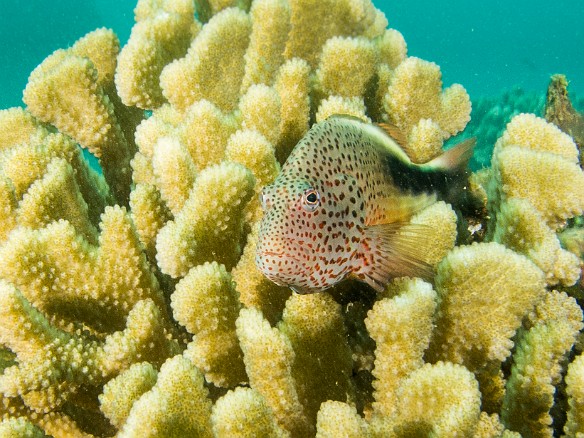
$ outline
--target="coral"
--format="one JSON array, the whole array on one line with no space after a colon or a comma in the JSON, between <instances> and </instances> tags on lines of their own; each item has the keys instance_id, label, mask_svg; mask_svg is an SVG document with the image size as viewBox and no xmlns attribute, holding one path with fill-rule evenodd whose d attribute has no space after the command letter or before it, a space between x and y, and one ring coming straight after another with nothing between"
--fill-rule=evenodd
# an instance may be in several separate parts
<instances>
[{"instance_id":1,"label":"coral","mask_svg":"<svg viewBox=\"0 0 584 438\"><path fill-rule=\"evenodd\" d=\"M333 438L343 436L350 438L357 438L367 436L365 421L359 416L355 407L338 401L327 401L322 404L318 413L316 426L317 428L316 438Z\"/></svg>"},{"instance_id":2,"label":"coral","mask_svg":"<svg viewBox=\"0 0 584 438\"><path fill-rule=\"evenodd\" d=\"M81 387L102 384L141 357L155 362L172 351L172 345L165 338L159 311L151 300L140 301L129 312L125 329L107 336L101 343L84 334L72 335L52 325L42 314L29 303L19 290L3 281L0 285L0 299L3 303L2 310L3 325L0 331L0 342L16 354L18 364L5 368L0 379L0 389L4 397L22 397L27 406L39 412L48 412L60 406L69 399L74 399Z\"/></svg>"},{"instance_id":3,"label":"coral","mask_svg":"<svg viewBox=\"0 0 584 438\"><path fill-rule=\"evenodd\" d=\"M277 423L293 434L307 434L310 429L310 425L302 406L292 373L291 366L295 355L290 342L278 329L270 327L268 321L264 319L260 311L253 309L242 309L236 323L237 333L244 356L244 361L250 384L254 388L265 398L268 405L274 413Z\"/></svg>"},{"instance_id":4,"label":"coral","mask_svg":"<svg viewBox=\"0 0 584 438\"><path fill-rule=\"evenodd\" d=\"M171 1L165 0L155 2L148 0L139 0L135 10L136 23L132 30L129 40L119 54L115 78L116 88L123 103L129 106L135 106L145 109L153 109L165 102L159 82L159 77L163 68L173 60L184 56L192 40L200 29L201 25L194 20L194 4L188 0Z\"/></svg>"},{"instance_id":5,"label":"coral","mask_svg":"<svg viewBox=\"0 0 584 438\"><path fill-rule=\"evenodd\" d=\"M493 156L493 169L496 179L494 186L498 193L493 195L493 200L498 199L502 202L510 198L524 198L539 211L545 223L553 229L557 228L568 218L582 214L584 207L584 174L578 164L578 150L572 139L556 127L533 115L521 114L512 119L503 135L497 142Z\"/></svg>"},{"instance_id":6,"label":"coral","mask_svg":"<svg viewBox=\"0 0 584 438\"><path fill-rule=\"evenodd\" d=\"M188 360L178 355L164 362L161 367L154 385L150 390L146 392L133 404L126 421L120 431L119 437L177 437L186 436L212 437L211 420L211 401L207 398L208 392L204 385L204 378L202 373ZM119 389L125 390L123 386Z\"/></svg>"},{"instance_id":7,"label":"coral","mask_svg":"<svg viewBox=\"0 0 584 438\"><path fill-rule=\"evenodd\" d=\"M244 72L244 55L249 42L251 30L251 23L248 15L236 8L229 8L212 17L193 41L185 57L179 59L169 64L164 68L160 77L160 82L164 95L172 105L180 110L184 110L197 101L204 99L214 102L220 109L228 111L234 109L237 103Z\"/></svg>"},{"instance_id":8,"label":"coral","mask_svg":"<svg viewBox=\"0 0 584 438\"><path fill-rule=\"evenodd\" d=\"M238 164L226 162L215 166L210 166L199 174L191 190L191 195L174 220L167 222L158 234L156 247L158 265L163 272L174 277L183 277L191 267L209 260L209 257L230 267L234 265L241 252L243 232L244 207L252 195L255 179L249 170ZM222 188L221 192L216 191L217 186Z\"/></svg>"},{"instance_id":9,"label":"coral","mask_svg":"<svg viewBox=\"0 0 584 438\"><path fill-rule=\"evenodd\" d=\"M272 411L267 404L263 396L256 391L250 388L243 388L239 387L231 391L217 401L213 408L211 419L215 436L221 438L242 437L268 437L283 438L291 435L279 426L276 422Z\"/></svg>"},{"instance_id":10,"label":"coral","mask_svg":"<svg viewBox=\"0 0 584 438\"><path fill-rule=\"evenodd\" d=\"M258 0L253 2L250 11L251 18L254 23L250 37L250 42L245 54L245 70L240 91L245 92L251 85L258 84L272 85L278 72L277 68L284 62L284 51L290 28L290 6L288 2L283 0Z\"/></svg>"},{"instance_id":11,"label":"coral","mask_svg":"<svg viewBox=\"0 0 584 438\"><path fill-rule=\"evenodd\" d=\"M115 59L119 49L117 38L112 32L102 29L90 33L69 49L56 51L31 73L23 98L30 112L43 121L52 124L62 132L69 135L99 159L106 178L110 184L118 201L126 204L128 200L131 174L129 164L133 149L133 143L128 141L120 123L128 122L127 130L132 131L135 126L129 121L116 115L116 109L108 94L113 82L112 72L115 67ZM45 96L52 96L48 101Z\"/></svg>"},{"instance_id":12,"label":"coral","mask_svg":"<svg viewBox=\"0 0 584 438\"><path fill-rule=\"evenodd\" d=\"M397 395L398 424L395 429L398 435L420 436L427 434L440 436L470 435L479 421L481 395L479 391L478 383L472 373L462 366L443 362L439 362L435 364L427 364L411 373L402 383Z\"/></svg>"},{"instance_id":13,"label":"coral","mask_svg":"<svg viewBox=\"0 0 584 438\"><path fill-rule=\"evenodd\" d=\"M378 293L350 279L320 294L299 295L262 277L254 262L262 210L258 196L276 177L287 157L312 124L340 112L371 123L389 123L412 160L422 164L442 153L444 142L461 131L468 122L471 106L467 93L458 83L443 88L439 66L408 55L405 39L368 0L138 0L131 37L121 51L115 34L103 28L86 35L70 48L54 52L31 73L24 95L25 108L0 110L0 434L11 436L272 436L279 437L518 436L548 436L564 427L562 410L567 410L566 434L581 433L582 327L582 226L584 181L573 131L560 123L566 133L534 115L517 115L502 132L503 125L477 127L478 143L496 143L491 167L471 176L468 189L481 205L470 214L441 201L424 207L400 226L435 274L434 278L398 278ZM488 125L510 117L521 107L533 111L538 101L518 92L493 102L475 105ZM553 97L556 119L570 113L561 80ZM101 169L90 167L81 148L98 157Z\"/></svg>"},{"instance_id":14,"label":"coral","mask_svg":"<svg viewBox=\"0 0 584 438\"><path fill-rule=\"evenodd\" d=\"M430 352L432 357L464 364L472 370L476 370L493 360L502 361L510 355L513 344L511 338L518 327L526 309L530 309L546 293L542 273L530 260L496 243L484 243L467 246L457 247L444 258L437 268L436 287L438 294L437 319Z\"/></svg>"},{"instance_id":15,"label":"coral","mask_svg":"<svg viewBox=\"0 0 584 438\"><path fill-rule=\"evenodd\" d=\"M559 237L545 223L541 215L527 200L519 198L511 198L500 206L497 217L493 239L511 249L528 257L546 274L547 284L554 285L560 282L566 285L573 285L580 276L580 260L576 255L561 248Z\"/></svg>"},{"instance_id":16,"label":"coral","mask_svg":"<svg viewBox=\"0 0 584 438\"><path fill-rule=\"evenodd\" d=\"M433 142L435 149L427 152L427 144L422 143L423 149L419 151L419 137L440 137L444 140L461 131L470 119L471 104L470 99L463 87L458 84L453 85L443 91L440 70L436 64L413 57L409 57L399 64L391 74L387 91L383 98L383 104L386 112L388 121L396 126L407 136L411 137L405 148L406 152L414 162L425 162L440 154L442 142ZM423 136L419 130L424 132Z\"/></svg>"},{"instance_id":17,"label":"coral","mask_svg":"<svg viewBox=\"0 0 584 438\"><path fill-rule=\"evenodd\" d=\"M553 404L555 386L561 378L561 367L560 362L572 347L578 330L574 330L567 321L553 321L537 324L526 333L518 344L510 377L507 383L507 388L502 407L502 421L508 427L521 433L526 436L540 437L552 437L551 427L552 419L549 412Z\"/></svg>"},{"instance_id":18,"label":"coral","mask_svg":"<svg viewBox=\"0 0 584 438\"><path fill-rule=\"evenodd\" d=\"M564 75L552 75L548 88L546 99L545 118L547 121L556 125L564 132L572 137L580 150L580 161L582 161L582 151L584 147L584 114L577 112L574 108L569 98L567 89L568 85L568 81Z\"/></svg>"},{"instance_id":19,"label":"coral","mask_svg":"<svg viewBox=\"0 0 584 438\"><path fill-rule=\"evenodd\" d=\"M0 436L8 438L28 437L33 438L41 438L46 437L42 430L26 420L26 419L22 417L12 418L4 420L0 422Z\"/></svg>"},{"instance_id":20,"label":"coral","mask_svg":"<svg viewBox=\"0 0 584 438\"><path fill-rule=\"evenodd\" d=\"M243 357L235 331L235 322L240 309L237 293L234 288L230 275L226 272L225 267L214 262L194 267L189 272L177 285L171 300L171 305L175 319L194 335L184 354L195 365L204 373L207 381L222 387L232 387L247 380L243 363Z\"/></svg>"},{"instance_id":21,"label":"coral","mask_svg":"<svg viewBox=\"0 0 584 438\"><path fill-rule=\"evenodd\" d=\"M99 397L100 404L100 409L113 425L119 428L125 423L129 415L134 402L140 398L145 393L153 388L157 381L158 372L149 362L142 362L134 364L116 377L108 381Z\"/></svg>"},{"instance_id":22,"label":"coral","mask_svg":"<svg viewBox=\"0 0 584 438\"><path fill-rule=\"evenodd\" d=\"M418 279L394 282L390 287L397 296L377 301L369 313L365 321L369 334L377 344L373 374L376 379L373 383L375 401L373 405L374 412L378 415L390 416L396 413L398 397L398 389L405 378L423 365L423 356L429 342L432 331L432 318L436 305L436 293L432 289L431 285Z\"/></svg>"},{"instance_id":23,"label":"coral","mask_svg":"<svg viewBox=\"0 0 584 438\"><path fill-rule=\"evenodd\" d=\"M568 373L566 377L566 383L567 385L566 392L569 398L569 403L570 407L568 411L568 417L564 431L568 437L574 437L580 434L584 433L584 356L580 355L572 362L568 368Z\"/></svg>"}]
</instances>

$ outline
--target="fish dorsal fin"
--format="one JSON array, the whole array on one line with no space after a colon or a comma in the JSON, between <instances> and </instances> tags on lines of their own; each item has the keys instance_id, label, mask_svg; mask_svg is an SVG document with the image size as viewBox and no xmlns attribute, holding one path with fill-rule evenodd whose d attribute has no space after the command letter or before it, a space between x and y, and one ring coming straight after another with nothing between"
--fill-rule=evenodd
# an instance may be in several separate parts
<instances>
[{"instance_id":1,"label":"fish dorsal fin","mask_svg":"<svg viewBox=\"0 0 584 438\"><path fill-rule=\"evenodd\" d=\"M362 244L362 253L363 261L352 275L360 280L365 282L379 292L383 291L388 282L393 278L404 276L419 277L428 280L434 276L433 267L424 260L424 244L429 227L419 224L408 224L401 222L367 227L365 231L365 237Z\"/></svg>"},{"instance_id":2,"label":"fish dorsal fin","mask_svg":"<svg viewBox=\"0 0 584 438\"><path fill-rule=\"evenodd\" d=\"M476 143L476 138L472 137L457 144L453 147L447 150L439 156L424 165L424 167L441 170L449 172L466 170L469 162L473 154Z\"/></svg>"},{"instance_id":3,"label":"fish dorsal fin","mask_svg":"<svg viewBox=\"0 0 584 438\"><path fill-rule=\"evenodd\" d=\"M408 196L403 194L395 196L389 196L367 206L368 210L366 215L365 222L366 226L380 225L394 223L398 223L409 220L414 214L426 207L436 202L437 198L435 194L425 194Z\"/></svg>"},{"instance_id":4,"label":"fish dorsal fin","mask_svg":"<svg viewBox=\"0 0 584 438\"><path fill-rule=\"evenodd\" d=\"M404 133L396 126L392 124L384 122L376 123L376 125L380 128L390 137L401 147L404 148L407 144L407 139Z\"/></svg>"},{"instance_id":5,"label":"fish dorsal fin","mask_svg":"<svg viewBox=\"0 0 584 438\"><path fill-rule=\"evenodd\" d=\"M366 136L367 136L386 153L388 153L405 163L412 163L403 149L403 144L407 143L404 136L397 127L386 123L379 124L375 123L368 123L356 117L348 115L335 114L330 116L327 120L332 119L336 119L340 122L358 129Z\"/></svg>"}]
</instances>

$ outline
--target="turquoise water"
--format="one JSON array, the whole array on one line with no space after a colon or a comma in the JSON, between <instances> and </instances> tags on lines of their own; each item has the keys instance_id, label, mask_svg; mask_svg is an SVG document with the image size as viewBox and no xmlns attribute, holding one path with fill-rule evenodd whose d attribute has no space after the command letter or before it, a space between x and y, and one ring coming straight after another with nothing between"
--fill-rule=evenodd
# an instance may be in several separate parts
<instances>
[{"instance_id":1,"label":"turquoise water","mask_svg":"<svg viewBox=\"0 0 584 438\"><path fill-rule=\"evenodd\" d=\"M488 95L494 95L516 86L543 93L551 73L565 73L572 82L571 91L584 95L584 8L579 0L518 0L510 1L494 0L488 2L457 0L374 1L388 16L389 24L403 33L409 47L409 54L440 64L446 85L456 82L463 84L473 99ZM87 32L102 26L113 28L123 43L127 40L133 21L134 0L96 0L92 1L62 0L51 1L41 0L14 1L0 0L0 108L21 105L21 95L30 71L54 50L68 46Z\"/></svg>"}]
</instances>

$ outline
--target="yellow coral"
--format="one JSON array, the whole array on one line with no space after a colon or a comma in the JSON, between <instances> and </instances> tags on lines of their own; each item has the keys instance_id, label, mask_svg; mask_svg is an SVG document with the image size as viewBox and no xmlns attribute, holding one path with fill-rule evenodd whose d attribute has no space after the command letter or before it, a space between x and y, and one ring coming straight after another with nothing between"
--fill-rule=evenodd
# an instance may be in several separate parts
<instances>
[{"instance_id":1,"label":"yellow coral","mask_svg":"<svg viewBox=\"0 0 584 438\"><path fill-rule=\"evenodd\" d=\"M214 404L211 418L213 426L213 432L217 438L245 438L266 437L283 438L291 435L279 427L275 420L274 415L263 396L253 389L239 387L227 393Z\"/></svg>"},{"instance_id":2,"label":"yellow coral","mask_svg":"<svg viewBox=\"0 0 584 438\"><path fill-rule=\"evenodd\" d=\"M306 61L298 58L295 58L283 64L278 71L275 87L280 97L281 107L280 144L276 146L278 147L277 156L280 162L283 163L294 146L301 138L309 128L309 116L310 102L309 95L310 91L309 86L309 78L310 68Z\"/></svg>"},{"instance_id":3,"label":"yellow coral","mask_svg":"<svg viewBox=\"0 0 584 438\"><path fill-rule=\"evenodd\" d=\"M402 34L398 31L394 29L386 29L384 33L375 40L379 53L380 62L386 65L391 69L395 69L407 56L407 46ZM382 86L381 88L385 90Z\"/></svg>"},{"instance_id":4,"label":"yellow coral","mask_svg":"<svg viewBox=\"0 0 584 438\"><path fill-rule=\"evenodd\" d=\"M241 252L243 233L243 211L252 194L255 181L252 174L240 164L225 162L225 163L207 168L199 174L191 191L191 195L174 221L168 222L159 232L156 245L158 265L163 272L174 277L184 276L192 266L203 263L211 258L230 267L235 264Z\"/></svg>"},{"instance_id":5,"label":"yellow coral","mask_svg":"<svg viewBox=\"0 0 584 438\"><path fill-rule=\"evenodd\" d=\"M113 105L99 80L99 73L90 59L86 57L81 57L79 52L73 49L69 51L58 51L49 57L31 73L23 98L29 109L36 117L55 126L75 139L100 159L106 177L112 186L119 202L127 202L130 182L129 162L131 150L116 116ZM91 35L91 41L101 46L103 36L97 32ZM108 52L115 56L117 49ZM117 38L110 43L117 45Z\"/></svg>"},{"instance_id":6,"label":"yellow coral","mask_svg":"<svg viewBox=\"0 0 584 438\"><path fill-rule=\"evenodd\" d=\"M277 74L277 69L284 61L284 50L290 28L290 7L288 1L282 0L257 0L252 3L250 11L252 23L252 29L249 45L245 54L245 71L241 88L243 94L251 85L258 84L272 85Z\"/></svg>"},{"instance_id":7,"label":"yellow coral","mask_svg":"<svg viewBox=\"0 0 584 438\"><path fill-rule=\"evenodd\" d=\"M46 437L42 430L35 426L24 418L22 416L17 418L13 418L5 419L0 422L0 436L7 438L18 438L22 437L33 438L41 438Z\"/></svg>"},{"instance_id":8,"label":"yellow coral","mask_svg":"<svg viewBox=\"0 0 584 438\"><path fill-rule=\"evenodd\" d=\"M413 127L423 119L431 119L440 127L443 138L445 139L461 131L470 119L471 102L468 95L462 86L455 84L443 90L440 71L438 65L413 57L408 57L396 67L392 75L384 100L384 106L390 122L395 124L404 134L409 134Z\"/></svg>"},{"instance_id":9,"label":"yellow coral","mask_svg":"<svg viewBox=\"0 0 584 438\"><path fill-rule=\"evenodd\" d=\"M3 205L0 209L0 241L4 241L8 235L8 234L16 225L16 214L17 203L11 183L7 178L0 177L0 205Z\"/></svg>"},{"instance_id":10,"label":"yellow coral","mask_svg":"<svg viewBox=\"0 0 584 438\"><path fill-rule=\"evenodd\" d=\"M164 101L159 82L160 74L165 65L177 58L184 56L192 39L200 29L200 24L194 20L194 7L193 2L189 0L153 2L149 0L139 0L135 10L136 23L132 29L129 40L120 53L115 78L117 90L124 104L130 106L135 105L144 109L152 109L161 105Z\"/></svg>"},{"instance_id":11,"label":"yellow coral","mask_svg":"<svg viewBox=\"0 0 584 438\"><path fill-rule=\"evenodd\" d=\"M285 56L289 59L296 57L303 58L313 66L317 64L320 49L329 38L336 36L352 36L361 35L371 38L382 34L387 24L387 20L381 11L377 10L370 0L344 0L340 1L326 0L292 0L291 5L291 19L292 27L286 47Z\"/></svg>"},{"instance_id":12,"label":"yellow coral","mask_svg":"<svg viewBox=\"0 0 584 438\"><path fill-rule=\"evenodd\" d=\"M26 136L0 154L0 167L2 174L10 180L10 185L16 200L20 201L34 182L44 177L47 171L47 167L51 161L57 158L65 160L72 168L75 184L87 205L87 213L91 222L96 225L104 208L111 200L109 189L101 175L91 169L81 153L78 146L68 137L59 133L52 133L41 125L35 122L35 130L33 134ZM30 114L24 112L19 116L24 124L31 120ZM43 219L30 217L29 219L38 223L43 223ZM0 129L10 127L3 124L0 116ZM50 196L68 196L65 194L54 194ZM4 121L12 117L4 117ZM66 177L52 176L66 179ZM32 204L28 208L35 208Z\"/></svg>"},{"instance_id":13,"label":"yellow coral","mask_svg":"<svg viewBox=\"0 0 584 438\"><path fill-rule=\"evenodd\" d=\"M30 113L19 107L4 109L0 110L0 151L27 141L34 135L44 130Z\"/></svg>"},{"instance_id":14,"label":"yellow coral","mask_svg":"<svg viewBox=\"0 0 584 438\"><path fill-rule=\"evenodd\" d=\"M158 360L169 355L173 347L166 340L159 310L151 300L137 302L128 315L127 326L124 331L113 333L102 342L98 342L85 335L72 335L51 325L45 317L29 303L19 290L4 281L0 281L0 296L2 316L2 323L0 327L0 342L16 353L18 364L6 368L0 378L0 391L7 397L22 397L27 406L41 412L47 412L56 408L75 395L79 387L103 384L107 379L126 368L139 357Z\"/></svg>"},{"instance_id":15,"label":"yellow coral","mask_svg":"<svg viewBox=\"0 0 584 438\"><path fill-rule=\"evenodd\" d=\"M35 228L41 228L56 220L65 219L86 239L93 243L97 243L97 230L89 220L88 213L88 207L82 196L74 176L74 170L64 159L55 158L48 165L44 177L34 182L20 202L17 214L17 221L20 225Z\"/></svg>"},{"instance_id":16,"label":"yellow coral","mask_svg":"<svg viewBox=\"0 0 584 438\"><path fill-rule=\"evenodd\" d=\"M237 265L232 272L240 300L246 307L258 309L271 324L278 322L281 318L285 303L290 296L292 292L288 287L279 286L267 279L257 268L255 261L259 223L256 223L248 235L248 239L242 255Z\"/></svg>"},{"instance_id":17,"label":"yellow coral","mask_svg":"<svg viewBox=\"0 0 584 438\"><path fill-rule=\"evenodd\" d=\"M225 153L225 159L239 163L251 170L256 179L255 192L256 196L253 196L247 207L247 222L254 223L260 219L263 214L259 197L259 195L264 186L272 182L276 177L280 169L278 161L276 160L274 147L267 140L264 136L257 132L252 130L240 130L231 136L228 142ZM249 276L249 269L245 274Z\"/></svg>"},{"instance_id":18,"label":"yellow coral","mask_svg":"<svg viewBox=\"0 0 584 438\"><path fill-rule=\"evenodd\" d=\"M501 203L510 198L524 198L539 211L547 225L554 230L562 225L566 219L582 214L584 210L584 174L577 163L578 152L573 142L562 132L537 117L526 115L520 115L513 118L507 126L506 133L497 141L493 155L494 180L491 196L493 204Z\"/></svg>"},{"instance_id":19,"label":"yellow coral","mask_svg":"<svg viewBox=\"0 0 584 438\"><path fill-rule=\"evenodd\" d=\"M334 438L338 437L355 438L360 438L367 436L366 431L366 425L364 421L358 414L354 407L342 402L336 401L327 401L322 404L318 413L316 426L317 430L316 434L316 438Z\"/></svg>"},{"instance_id":20,"label":"yellow coral","mask_svg":"<svg viewBox=\"0 0 584 438\"><path fill-rule=\"evenodd\" d=\"M529 257L546 275L547 284L553 285L559 282L565 285L573 285L580 276L580 262L577 256L561 248L559 239L556 235L545 223L540 213L525 199L511 198L500 206L497 214L496 227L494 233L493 240Z\"/></svg>"},{"instance_id":21,"label":"yellow coral","mask_svg":"<svg viewBox=\"0 0 584 438\"><path fill-rule=\"evenodd\" d=\"M569 365L567 374L565 379L567 387L566 392L569 398L569 408L567 416L567 420L564 431L568 437L576 437L584 433L584 355L581 354Z\"/></svg>"},{"instance_id":22,"label":"yellow coral","mask_svg":"<svg viewBox=\"0 0 584 438\"><path fill-rule=\"evenodd\" d=\"M289 340L277 328L272 328L257 309L242 309L236 323L237 333L244 355L244 361L251 386L263 395L274 414L279 425L294 435L303 435L309 433L310 425L300 401L291 368L295 355Z\"/></svg>"},{"instance_id":23,"label":"yellow coral","mask_svg":"<svg viewBox=\"0 0 584 438\"><path fill-rule=\"evenodd\" d=\"M154 185L150 184L137 184L130 194L130 203L132 219L136 227L139 238L147 253L153 259L155 255L155 246L157 234L167 221L171 219L172 215L167 207L162 200L160 193Z\"/></svg>"},{"instance_id":24,"label":"yellow coral","mask_svg":"<svg viewBox=\"0 0 584 438\"><path fill-rule=\"evenodd\" d=\"M455 213L451 206L442 201L439 201L425 208L417 213L410 219L409 223L403 226L399 233L406 233L412 232L414 236L418 236L423 229L424 239L416 238L416 244L417 252L426 263L435 266L445 257L450 250L454 248L457 236L457 218Z\"/></svg>"},{"instance_id":25,"label":"yellow coral","mask_svg":"<svg viewBox=\"0 0 584 438\"><path fill-rule=\"evenodd\" d=\"M275 89L262 84L250 86L245 94L241 98L239 105L239 110L241 114L241 124L243 129L255 130L262 134L271 144L277 144L280 136L280 129L281 121L280 117L281 107L280 97Z\"/></svg>"},{"instance_id":26,"label":"yellow coral","mask_svg":"<svg viewBox=\"0 0 584 438\"><path fill-rule=\"evenodd\" d=\"M359 118L365 122L371 122L371 119L366 114L366 108L363 99L359 97L351 97L331 96L321 101L316 114L316 121L319 122L326 120L330 116L338 114L348 115Z\"/></svg>"},{"instance_id":27,"label":"yellow coral","mask_svg":"<svg viewBox=\"0 0 584 438\"><path fill-rule=\"evenodd\" d=\"M164 300L157 281L150 270L132 225L125 211L119 207L107 209L102 218L102 231L99 237L99 248L89 244L65 221L55 222L40 230L19 229L12 233L6 243L0 247L0 275L19 287L28 300L39 309L59 316L57 322L64 325L81 319L84 326L101 331L113 331L123 327L127 312L140 300L151 297L164 314Z\"/></svg>"},{"instance_id":28,"label":"yellow coral","mask_svg":"<svg viewBox=\"0 0 584 438\"><path fill-rule=\"evenodd\" d=\"M430 353L431 358L442 359L464 364L472 370L476 370L493 360L502 361L508 356L513 345L511 338L521 322L522 318L545 293L543 273L529 260L497 243L488 243L454 248L437 267L436 288L439 297L438 316Z\"/></svg>"},{"instance_id":29,"label":"yellow coral","mask_svg":"<svg viewBox=\"0 0 584 438\"><path fill-rule=\"evenodd\" d=\"M152 389L156 382L158 373L156 369L148 362L141 362L133 365L116 377L110 380L104 387L103 392L99 397L101 411L102 411L113 425L119 428L123 426L129 414L134 402L140 398L143 394Z\"/></svg>"},{"instance_id":30,"label":"yellow coral","mask_svg":"<svg viewBox=\"0 0 584 438\"><path fill-rule=\"evenodd\" d=\"M582 322L582 311L574 299L564 294L553 291L545 296L528 318L528 322L531 327L519 340L514 358L514 362L508 382L501 412L504 424L510 429L521 433L525 436L552 436L552 419L550 413L553 404L555 387L561 381L562 364L563 358L568 354L574 343L579 332L584 326ZM535 404L531 400L538 400Z\"/></svg>"},{"instance_id":31,"label":"yellow coral","mask_svg":"<svg viewBox=\"0 0 584 438\"><path fill-rule=\"evenodd\" d=\"M318 85L324 95L336 95L346 97L363 96L372 78L378 61L376 48L373 42L366 38L349 38L333 37L326 42L322 49L316 74Z\"/></svg>"},{"instance_id":32,"label":"yellow coral","mask_svg":"<svg viewBox=\"0 0 584 438\"><path fill-rule=\"evenodd\" d=\"M346 337L346 330L343 323L340 306L327 294L318 294L302 295L294 294L288 300L278 327L289 340L296 356L292 366L292 376L295 381L300 401L304 407L304 412L311 424L314 424L321 403L330 400L346 401L354 399L354 387L350 378L352 370L351 352Z\"/></svg>"},{"instance_id":33,"label":"yellow coral","mask_svg":"<svg viewBox=\"0 0 584 438\"><path fill-rule=\"evenodd\" d=\"M186 56L169 64L164 68L160 77L160 81L164 95L172 105L181 110L185 110L188 106L201 99L209 100L223 110L232 110L236 106L244 73L244 55L248 45L251 31L251 23L247 14L236 8L230 8L222 11L213 17L204 27L191 44Z\"/></svg>"},{"instance_id":34,"label":"yellow coral","mask_svg":"<svg viewBox=\"0 0 584 438\"><path fill-rule=\"evenodd\" d=\"M416 163L424 163L428 162L442 153L443 135L442 130L437 123L430 119L421 119L418 123L413 126L409 134L407 144L404 145L404 150L410 159Z\"/></svg>"},{"instance_id":35,"label":"yellow coral","mask_svg":"<svg viewBox=\"0 0 584 438\"><path fill-rule=\"evenodd\" d=\"M376 414L387 416L395 415L397 406L397 391L404 378L423 365L423 354L428 345L433 327L432 318L436 305L436 293L432 289L431 285L419 279L405 279L394 282L390 287L400 294L393 298L386 298L377 302L369 313L365 322L370 335L376 343L375 364L373 375L376 379L373 383L375 401L373 405Z\"/></svg>"},{"instance_id":36,"label":"yellow coral","mask_svg":"<svg viewBox=\"0 0 584 438\"><path fill-rule=\"evenodd\" d=\"M156 185L159 189L163 200L170 210L174 215L178 214L182 209L188 197L197 175L196 169L192 159L185 147L174 138L163 137L155 144L152 157L152 166L154 175L156 179Z\"/></svg>"},{"instance_id":37,"label":"yellow coral","mask_svg":"<svg viewBox=\"0 0 584 438\"><path fill-rule=\"evenodd\" d=\"M369 0L138 0L132 37L119 56L116 35L104 29L88 34L69 49L55 52L32 74L24 96L30 110L0 111L0 419L0 426L60 436L314 436L356 436L385 437L410 435L517 436L498 421L504 399L504 424L519 430L508 417L531 411L525 435L550 432L546 425L564 354L582 324L581 308L564 293L545 290L545 283L573 284L578 275L578 260L560 247L555 232L583 210L582 179L573 142L551 125L528 114L516 117L496 145L492 169L473 178L471 188L491 210L486 239L503 241L453 249L457 235L456 214L442 201L421 210L400 232L410 236L426 262L438 268L435 291L420 279L398 279L376 296L365 286L347 281L325 293L301 296L270 282L257 271L254 261L258 221L262 215L256 194L277 175L280 166L311 124L338 112L398 125L407 141L406 151L415 162L425 162L440 154L444 140L465 127L470 109L469 97L459 84L443 90L438 66L407 56L406 42ZM566 433L577 430L579 359L566 378L572 406ZM88 168L77 143L99 155L106 179ZM502 359L514 365L506 388ZM126 104L153 109L137 128L145 113ZM129 203L131 211L107 205ZM511 359L511 339L517 340L517 350ZM548 187L561 176L561 187Z\"/></svg>"},{"instance_id":38,"label":"yellow coral","mask_svg":"<svg viewBox=\"0 0 584 438\"><path fill-rule=\"evenodd\" d=\"M509 429L519 432L524 436L541 437L552 437L551 423L552 419L549 412L553 404L555 388L561 377L561 366L560 362L572 347L577 333L568 322L561 320L553 320L547 323L538 324L531 328L518 343L510 378L509 378L501 412L503 422Z\"/></svg>"},{"instance_id":39,"label":"yellow coral","mask_svg":"<svg viewBox=\"0 0 584 438\"><path fill-rule=\"evenodd\" d=\"M530 202L540 213L548 226L554 228L561 224L568 218L581 214L584 210L584 174L578 165L567 160L558 155L547 152L539 152L516 146L508 146L496 152L497 168L500 176L498 182L501 192L501 199L516 198L523 198Z\"/></svg>"},{"instance_id":40,"label":"yellow coral","mask_svg":"<svg viewBox=\"0 0 584 438\"><path fill-rule=\"evenodd\" d=\"M160 138L174 135L177 128L184 118L184 114L180 113L174 108L167 104L165 104L153 111L151 117L145 119L136 127L135 134L135 140L141 154L146 157L151 158L153 153L154 146Z\"/></svg>"},{"instance_id":41,"label":"yellow coral","mask_svg":"<svg viewBox=\"0 0 584 438\"><path fill-rule=\"evenodd\" d=\"M242 353L235 334L235 323L240 307L237 294L232 283L231 276L226 272L225 267L214 262L194 267L189 272L177 285L171 299L171 306L176 320L185 327L194 336L185 353L185 357L189 358L205 375L207 381L222 387L232 387L247 380L244 367Z\"/></svg>"},{"instance_id":42,"label":"yellow coral","mask_svg":"<svg viewBox=\"0 0 584 438\"><path fill-rule=\"evenodd\" d=\"M533 114L519 114L513 118L511 122L507 125L506 129L501 139L501 147L513 145L518 145L536 151L553 153L561 156L567 160L574 163L578 163L578 149L572 138L563 132L556 126Z\"/></svg>"},{"instance_id":43,"label":"yellow coral","mask_svg":"<svg viewBox=\"0 0 584 438\"><path fill-rule=\"evenodd\" d=\"M125 423L118 436L123 437L181 437L185 436L212 437L211 420L211 402L208 398L208 391L204 385L204 378L200 371L186 359L179 355L165 362L160 369L156 383L153 388L137 400L132 407Z\"/></svg>"},{"instance_id":44,"label":"yellow coral","mask_svg":"<svg viewBox=\"0 0 584 438\"><path fill-rule=\"evenodd\" d=\"M402 382L397 395L398 420L394 430L401 436L422 436L431 435L448 437L457 436L468 436L474 431L479 419L481 398L477 382L473 374L464 367L445 362L439 362L435 364L427 364L412 373Z\"/></svg>"},{"instance_id":45,"label":"yellow coral","mask_svg":"<svg viewBox=\"0 0 584 438\"><path fill-rule=\"evenodd\" d=\"M206 167L212 164L218 164L223 157L227 142L231 134L235 132L236 128L235 122L231 116L223 113L212 103L205 100L201 100L190 106L186 111L184 119L178 127L178 135L182 143L188 150L197 170L201 170Z\"/></svg>"}]
</instances>

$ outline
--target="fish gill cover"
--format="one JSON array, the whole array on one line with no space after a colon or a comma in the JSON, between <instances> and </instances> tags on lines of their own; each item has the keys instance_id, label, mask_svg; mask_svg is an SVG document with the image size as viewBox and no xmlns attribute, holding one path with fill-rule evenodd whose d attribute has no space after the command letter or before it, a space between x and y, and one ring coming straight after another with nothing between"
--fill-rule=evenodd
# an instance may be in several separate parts
<instances>
[{"instance_id":1,"label":"fish gill cover","mask_svg":"<svg viewBox=\"0 0 584 438\"><path fill-rule=\"evenodd\" d=\"M26 107L0 110L0 414L0 436L320 436L546 436L584 432L584 360L581 352L584 177L580 164L582 116L569 105L565 78L554 77L544 118L526 113L514 116L496 139L490 167L471 174L468 188L481 203L474 215L462 215L445 202L435 202L408 218L407 225L434 231L423 243L427 261L436 271L433 279L396 278L379 294L357 283L344 282L329 291L303 296L270 282L255 267L261 188L274 180L292 148L314 123L336 113L394 125L403 133L405 151L413 162L427 162L441 153L445 140L466 128L471 112L470 98L461 84L443 88L439 66L409 54L402 35L369 0L272 0L240 1L140 0L135 8L135 24L124 47L112 31L100 28L52 54L31 72L23 94ZM79 146L98 157L103 173L95 172L84 159Z\"/></svg>"}]
</instances>

